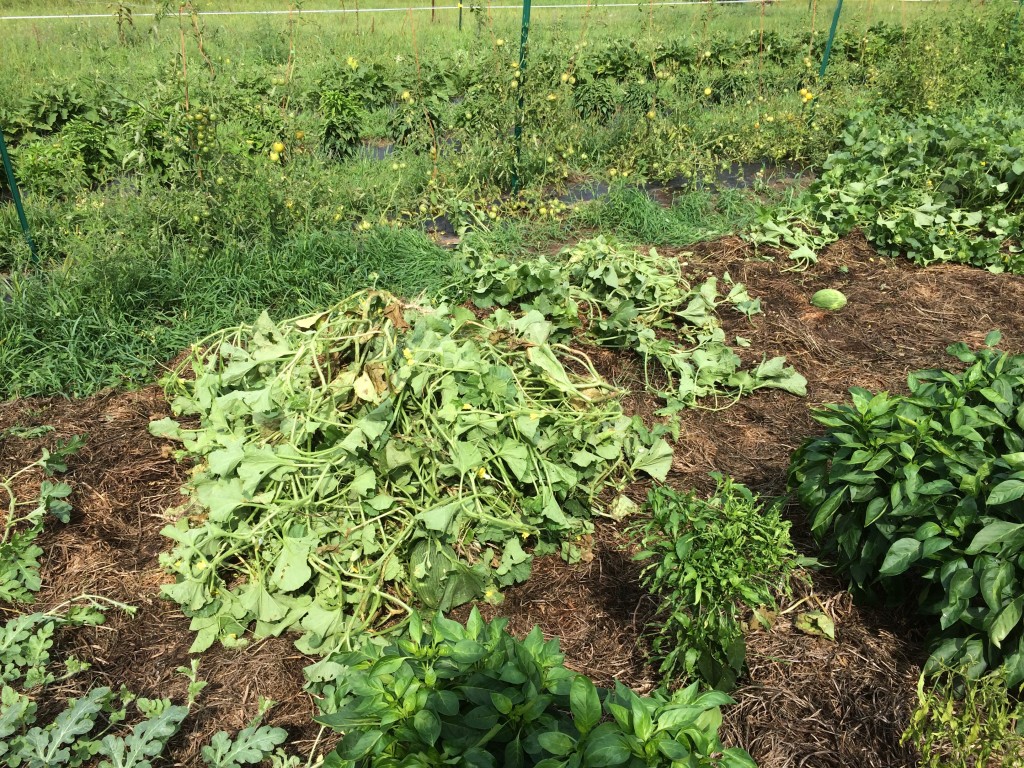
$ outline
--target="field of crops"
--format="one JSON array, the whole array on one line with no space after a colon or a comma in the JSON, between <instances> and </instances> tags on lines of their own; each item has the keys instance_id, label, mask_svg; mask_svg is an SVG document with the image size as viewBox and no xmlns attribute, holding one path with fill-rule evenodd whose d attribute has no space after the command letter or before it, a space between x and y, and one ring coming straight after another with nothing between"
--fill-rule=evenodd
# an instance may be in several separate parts
<instances>
[{"instance_id":1,"label":"field of crops","mask_svg":"<svg viewBox=\"0 0 1024 768\"><path fill-rule=\"evenodd\" d=\"M1021 7L1017 2L884 2L798 3L621 4L559 0L534 7L525 48L521 6L244 0L157 2L0 0L4 61L0 121L14 176L0 179L0 766L410 767L971 768L1024 765L1024 73Z\"/></svg>"}]
</instances>

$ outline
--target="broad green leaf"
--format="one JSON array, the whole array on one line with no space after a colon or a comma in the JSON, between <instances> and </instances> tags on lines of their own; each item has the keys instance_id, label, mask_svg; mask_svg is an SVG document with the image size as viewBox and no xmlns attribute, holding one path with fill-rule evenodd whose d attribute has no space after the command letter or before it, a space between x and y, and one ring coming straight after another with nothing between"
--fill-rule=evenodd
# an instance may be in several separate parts
<instances>
[{"instance_id":1,"label":"broad green leaf","mask_svg":"<svg viewBox=\"0 0 1024 768\"><path fill-rule=\"evenodd\" d=\"M208 468L211 473L218 477L227 477L233 473L244 458L244 439L236 438L228 441L224 446L213 451L207 455Z\"/></svg>"},{"instance_id":2,"label":"broad green leaf","mask_svg":"<svg viewBox=\"0 0 1024 768\"><path fill-rule=\"evenodd\" d=\"M903 538L894 542L890 547L879 571L880 576L893 576L903 573L915 562L920 558L922 551L922 542L912 538Z\"/></svg>"},{"instance_id":3,"label":"broad green leaf","mask_svg":"<svg viewBox=\"0 0 1024 768\"><path fill-rule=\"evenodd\" d=\"M657 480L664 482L672 466L674 455L673 450L664 439L658 439L652 446L639 452L633 461L631 469L635 472L642 471Z\"/></svg>"},{"instance_id":4,"label":"broad green leaf","mask_svg":"<svg viewBox=\"0 0 1024 768\"><path fill-rule=\"evenodd\" d=\"M452 463L460 474L464 475L471 472L476 472L483 464L483 456L479 448L474 444L462 441L458 441L453 447L451 457Z\"/></svg>"},{"instance_id":5,"label":"broad green leaf","mask_svg":"<svg viewBox=\"0 0 1024 768\"><path fill-rule=\"evenodd\" d=\"M148 429L151 435L168 439L179 441L182 439L182 430L179 423L170 417L150 422Z\"/></svg>"},{"instance_id":6,"label":"broad green leaf","mask_svg":"<svg viewBox=\"0 0 1024 768\"><path fill-rule=\"evenodd\" d=\"M229 479L205 480L196 483L194 487L196 498L209 512L212 521L220 523L227 522L238 508L252 501L252 496L243 490L242 482L238 477Z\"/></svg>"},{"instance_id":7,"label":"broad green leaf","mask_svg":"<svg viewBox=\"0 0 1024 768\"><path fill-rule=\"evenodd\" d=\"M1004 607L996 617L989 628L989 637L991 641L997 648L1001 647L1001 643L1014 629L1020 621L1024 604L1024 596L1019 596Z\"/></svg>"},{"instance_id":8,"label":"broad green leaf","mask_svg":"<svg viewBox=\"0 0 1024 768\"><path fill-rule=\"evenodd\" d=\"M272 623L284 617L287 610L270 594L261 581L257 579L242 586L238 591L240 604L257 620L268 623Z\"/></svg>"},{"instance_id":9,"label":"broad green leaf","mask_svg":"<svg viewBox=\"0 0 1024 768\"><path fill-rule=\"evenodd\" d=\"M883 516L888 510L888 498L879 496L875 498L868 504L865 515L864 528L873 524Z\"/></svg>"},{"instance_id":10,"label":"broad green leaf","mask_svg":"<svg viewBox=\"0 0 1024 768\"><path fill-rule=\"evenodd\" d=\"M270 577L270 583L283 592L290 592L298 589L306 584L312 576L312 570L308 561L311 553L318 542L318 537L311 535L291 535L286 533L282 540L282 548L275 563L274 569Z\"/></svg>"},{"instance_id":11,"label":"broad green leaf","mask_svg":"<svg viewBox=\"0 0 1024 768\"><path fill-rule=\"evenodd\" d=\"M413 720L413 724L416 731L424 742L432 746L436 743L441 733L441 723L435 714L428 710L424 709L417 712Z\"/></svg>"},{"instance_id":12,"label":"broad green leaf","mask_svg":"<svg viewBox=\"0 0 1024 768\"><path fill-rule=\"evenodd\" d=\"M1018 524L1005 521L994 521L985 526L975 535L967 549L965 554L972 555L994 548L996 552L1002 544L1024 528L1024 524Z\"/></svg>"},{"instance_id":13,"label":"broad green leaf","mask_svg":"<svg viewBox=\"0 0 1024 768\"><path fill-rule=\"evenodd\" d=\"M496 571L499 576L507 573L515 566L519 564L530 560L531 556L523 550L518 536L512 536L507 541L504 548L501 562Z\"/></svg>"},{"instance_id":14,"label":"broad green leaf","mask_svg":"<svg viewBox=\"0 0 1024 768\"><path fill-rule=\"evenodd\" d=\"M602 715L601 705L596 687L590 679L582 675L577 675L573 679L570 691L570 706L573 717L574 724L581 734L586 735L599 723Z\"/></svg>"},{"instance_id":15,"label":"broad green leaf","mask_svg":"<svg viewBox=\"0 0 1024 768\"><path fill-rule=\"evenodd\" d=\"M814 512L812 527L816 535L822 535L831 523L836 512L843 502L847 493L847 489L841 486L837 490L833 491L825 501Z\"/></svg>"},{"instance_id":16,"label":"broad green leaf","mask_svg":"<svg viewBox=\"0 0 1024 768\"><path fill-rule=\"evenodd\" d=\"M987 500L987 504L991 506L1006 504L1024 497L1024 480L1016 479L1007 479L995 485L989 493Z\"/></svg>"},{"instance_id":17,"label":"broad green leaf","mask_svg":"<svg viewBox=\"0 0 1024 768\"><path fill-rule=\"evenodd\" d=\"M584 749L584 764L593 768L606 768L623 764L630 759L631 752L623 735L618 732L606 732L587 740Z\"/></svg>"},{"instance_id":18,"label":"broad green leaf","mask_svg":"<svg viewBox=\"0 0 1024 768\"><path fill-rule=\"evenodd\" d=\"M552 754L560 757L572 753L576 745L575 740L567 734L555 731L541 733L538 737L538 742L543 749Z\"/></svg>"},{"instance_id":19,"label":"broad green leaf","mask_svg":"<svg viewBox=\"0 0 1024 768\"><path fill-rule=\"evenodd\" d=\"M242 482L242 493L247 494L253 494L266 476L279 469L284 469L288 466L270 445L255 447L249 446L244 449L244 457L238 466L237 473Z\"/></svg>"},{"instance_id":20,"label":"broad green leaf","mask_svg":"<svg viewBox=\"0 0 1024 768\"><path fill-rule=\"evenodd\" d=\"M551 382L562 391L569 392L575 391L575 387L569 379L563 366L555 357L550 348L546 346L535 346L527 349L527 356L529 360L536 369L547 376Z\"/></svg>"},{"instance_id":21,"label":"broad green leaf","mask_svg":"<svg viewBox=\"0 0 1024 768\"><path fill-rule=\"evenodd\" d=\"M1011 562L993 560L989 566L984 569L979 578L980 591L990 611L996 611L1000 609L1003 603L1002 594L1004 590L1014 582L1014 566Z\"/></svg>"},{"instance_id":22,"label":"broad green leaf","mask_svg":"<svg viewBox=\"0 0 1024 768\"><path fill-rule=\"evenodd\" d=\"M460 501L455 501L424 510L416 515L416 519L422 522L423 526L429 530L440 532L447 532L455 516L459 513L463 506L464 502Z\"/></svg>"}]
</instances>

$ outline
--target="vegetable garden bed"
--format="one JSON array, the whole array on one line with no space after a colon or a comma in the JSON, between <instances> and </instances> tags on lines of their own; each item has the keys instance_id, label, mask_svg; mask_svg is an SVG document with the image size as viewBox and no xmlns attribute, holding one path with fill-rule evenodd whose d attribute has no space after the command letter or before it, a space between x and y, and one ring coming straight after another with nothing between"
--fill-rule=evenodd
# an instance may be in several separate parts
<instances>
[{"instance_id":1,"label":"vegetable garden bed","mask_svg":"<svg viewBox=\"0 0 1024 768\"><path fill-rule=\"evenodd\" d=\"M786 272L786 264L756 260L750 246L735 238L700 244L687 253L662 253L679 259L691 279L728 272L761 300L764 313L750 321L738 314L728 320L726 333L747 337L757 357L782 355L809 380L803 400L779 391L761 391L724 410L683 410L669 484L683 490L713 488L708 472L723 472L766 496L783 492L790 455L806 437L822 431L810 418L811 406L846 401L848 387L904 392L909 371L960 365L943 350L956 341L979 347L990 329L1002 329L1004 350L1024 351L1024 279L956 266L915 267L908 262L881 258L856 234L829 246L805 273ZM87 443L68 463L74 513L70 525L49 527L38 541L43 550L42 590L33 609L44 610L85 592L139 607L134 618L111 610L104 625L56 637L55 652L89 661L93 669L47 691L47 696L81 695L90 685L126 686L142 696L185 699L188 681L175 670L187 665L194 634L176 604L157 596L167 579L158 560L170 544L161 534L189 471L173 457L175 446L148 433L150 422L170 415L162 391L151 387L133 393L105 392L86 400L40 399L13 401L0 406L0 471L6 476L35 459L42 444L86 433ZM802 766L914 766L914 753L899 742L916 702L916 683L924 657L923 630L911 618L855 606L842 581L826 572L815 572L813 591L803 585L781 605L770 629L750 632L746 643L749 671L734 694L738 704L725 708L724 742L746 748L763 768ZM642 694L652 690L658 678L645 659L639 639L644 624L658 608L639 588L639 568L622 549L624 523L601 521L584 544L581 561L569 566L555 554L536 559L528 582L507 588L502 605L479 605L484 617L507 616L512 633L522 638L536 623L548 637L560 637L568 665L608 687L617 679ZM303 668L308 662L287 637L271 637L237 650L214 646L201 655L200 675L210 683L172 744L176 765L196 765L213 732L243 728L258 713L260 696L278 701L266 722L289 730L288 752L301 755L324 749L311 699L303 690ZM649 419L661 404L644 390L644 370L633 353L586 347L586 351L606 380L631 392L624 401L625 412ZM820 288L840 288L849 304L835 313L810 306L808 299ZM804 515L792 507L793 538L802 554L817 554ZM794 620L810 611L820 611L818 623L798 631ZM646 483L635 483L627 492L638 503L646 496ZM56 431L34 438L25 428L52 424ZM467 605L453 614L463 621L470 613Z\"/></svg>"}]
</instances>

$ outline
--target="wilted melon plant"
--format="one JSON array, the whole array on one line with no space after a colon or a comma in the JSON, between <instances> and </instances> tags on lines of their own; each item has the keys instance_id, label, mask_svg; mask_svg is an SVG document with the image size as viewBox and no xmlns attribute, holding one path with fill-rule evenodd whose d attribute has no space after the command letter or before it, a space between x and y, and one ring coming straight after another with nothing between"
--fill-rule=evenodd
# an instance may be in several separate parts
<instances>
[{"instance_id":1,"label":"wilted melon plant","mask_svg":"<svg viewBox=\"0 0 1024 768\"><path fill-rule=\"evenodd\" d=\"M718 312L727 307L749 318L760 312L760 301L750 296L742 283L735 283L728 274L691 285L684 279L677 259L660 257L654 249L641 253L598 236L561 252L556 262L542 256L517 262L475 256L480 263L474 272L470 296L480 308L517 306L523 312L538 312L551 321L562 335L581 327L587 338L604 347L635 350L643 361L647 387L666 402L665 414L700 405L704 399L730 406L737 398L763 388L776 388L801 396L806 395L806 379L780 357L766 359L754 366L745 366L726 336ZM750 343L737 337L736 346Z\"/></svg>"},{"instance_id":2,"label":"wilted melon plant","mask_svg":"<svg viewBox=\"0 0 1024 768\"><path fill-rule=\"evenodd\" d=\"M298 628L303 652L328 652L366 630L392 628L404 622L413 604L442 611L474 598L500 600L500 589L529 576L531 555L559 550L570 559L577 557L597 495L639 471L664 479L673 455L665 441L648 439L623 415L616 390L599 378L588 359L548 340L552 325L535 312L517 320L502 312L483 322L465 308L407 306L388 294L370 291L355 295L326 312L274 324L264 315L256 324L221 332L203 341L166 383L174 411L189 420L154 422L153 432L182 441L186 455L199 462L189 485L192 499L179 519L163 531L177 545L162 561L176 579L162 591L181 605L198 635L192 650L201 651L217 640L235 645L253 621L257 638Z\"/></svg>"}]
</instances>

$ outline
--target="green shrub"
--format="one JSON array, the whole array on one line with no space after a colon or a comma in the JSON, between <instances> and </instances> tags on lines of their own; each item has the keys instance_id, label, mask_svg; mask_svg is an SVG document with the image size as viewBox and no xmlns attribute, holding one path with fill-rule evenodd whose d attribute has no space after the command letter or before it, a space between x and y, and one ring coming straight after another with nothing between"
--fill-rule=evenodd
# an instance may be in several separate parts
<instances>
[{"instance_id":1,"label":"green shrub","mask_svg":"<svg viewBox=\"0 0 1024 768\"><path fill-rule=\"evenodd\" d=\"M364 118L356 97L341 91L323 88L320 93L319 108L324 120L323 149L332 158L340 159L351 155L358 144Z\"/></svg>"},{"instance_id":2,"label":"green shrub","mask_svg":"<svg viewBox=\"0 0 1024 768\"><path fill-rule=\"evenodd\" d=\"M1024 558L1024 359L987 348L973 352L961 343L948 350L968 367L961 375L941 370L920 371L909 376L909 397L851 389L852 405L831 405L817 411L813 417L829 429L826 435L808 440L793 456L789 482L812 517L812 531L859 593L891 604L915 595L920 612L938 618L929 669L961 659L974 675L1003 663L1008 684L1015 687L1024 682ZM998 343L998 333L992 333L986 344Z\"/></svg>"},{"instance_id":3,"label":"green shrub","mask_svg":"<svg viewBox=\"0 0 1024 768\"><path fill-rule=\"evenodd\" d=\"M778 504L767 508L748 488L716 473L717 488L706 501L693 492L683 495L665 486L657 487L649 493L647 507L652 517L631 527L629 536L644 549L635 557L646 564L640 578L644 587L667 607L647 629L652 641L652 654L664 679L696 675L718 688L731 688L745 663L744 613L763 606L776 607L775 594L789 593L789 578L797 562L789 534L790 525L781 518Z\"/></svg>"},{"instance_id":4,"label":"green shrub","mask_svg":"<svg viewBox=\"0 0 1024 768\"><path fill-rule=\"evenodd\" d=\"M751 768L756 764L739 748L724 749L716 733L721 721L719 706L732 701L720 692L699 693L696 684L667 696L640 697L618 682L613 691L597 689L589 679L566 668L556 640L546 641L537 627L521 642L505 632L505 618L486 623L474 608L466 625L438 616L428 628L415 618L408 638L383 648L370 645L360 652L335 655L311 670L313 677L321 681L323 715L316 720L346 734L324 763L329 767L368 767L459 765L481 768L537 766L543 768L682 765Z\"/></svg>"}]
</instances>

